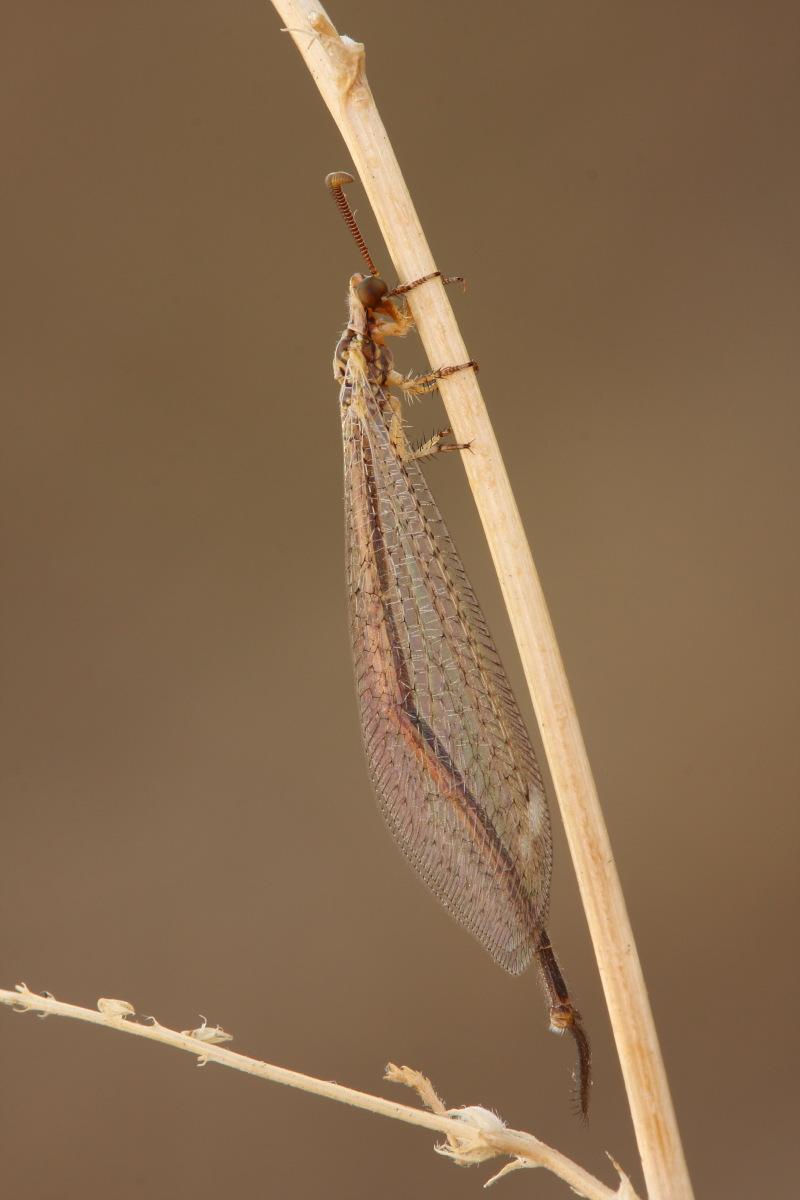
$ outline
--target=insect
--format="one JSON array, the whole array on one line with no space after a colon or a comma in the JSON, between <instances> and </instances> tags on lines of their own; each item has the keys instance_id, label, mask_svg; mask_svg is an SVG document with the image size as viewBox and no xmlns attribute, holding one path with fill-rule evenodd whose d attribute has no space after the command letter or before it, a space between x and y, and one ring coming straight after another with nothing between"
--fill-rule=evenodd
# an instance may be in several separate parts
<instances>
[{"instance_id":1,"label":"insect","mask_svg":"<svg viewBox=\"0 0 800 1200\"><path fill-rule=\"evenodd\" d=\"M339 171L325 180L365 259L370 274L354 273L349 284L349 322L335 350L334 375L339 383L345 467L347 569L353 658L367 760L380 807L399 847L445 908L474 934L500 965L517 975L536 958L549 997L551 1030L571 1032L578 1049L577 1098L581 1115L587 1115L591 1078L590 1044L558 966L546 929L552 856L549 814L539 768L517 705L474 592L420 468L418 460L438 452L468 448L442 442L449 429L413 450L404 432L400 401L387 390L392 386L407 395L433 391L444 375L477 365L472 362L414 378L396 373L386 337L404 335L414 326L411 314L392 300L426 280L389 290L374 265L341 188L354 178Z\"/></svg>"}]
</instances>

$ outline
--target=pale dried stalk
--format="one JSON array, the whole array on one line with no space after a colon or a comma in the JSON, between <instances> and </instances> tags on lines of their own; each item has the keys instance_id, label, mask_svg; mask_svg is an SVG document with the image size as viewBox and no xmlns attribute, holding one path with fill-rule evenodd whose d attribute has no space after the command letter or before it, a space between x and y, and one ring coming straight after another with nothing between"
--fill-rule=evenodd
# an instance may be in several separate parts
<instances>
[{"instance_id":1,"label":"pale dried stalk","mask_svg":"<svg viewBox=\"0 0 800 1200\"><path fill-rule=\"evenodd\" d=\"M457 441L471 443L472 453L462 456L494 560L531 693L585 907L622 1068L650 1200L692 1200L693 1195L643 977L592 774L553 629L518 512L474 373L460 372L442 380L441 391ZM363 46L339 35L324 10L312 0L272 0L304 58L340 130L375 213L400 281L412 281L437 269L365 78ZM470 359L441 283L437 280L411 293L410 301L423 343L434 368Z\"/></svg>"},{"instance_id":2,"label":"pale dried stalk","mask_svg":"<svg viewBox=\"0 0 800 1200\"><path fill-rule=\"evenodd\" d=\"M164 1027L151 1017L146 1018L152 1024L140 1024L128 1019L136 1015L133 1006L126 1001L101 999L95 1011L56 1000L53 996L34 994L22 983L13 990L0 990L0 1003L42 1016L57 1015L86 1021L172 1046L197 1056L199 1066L212 1061L264 1079L294 1087L365 1110L445 1134L448 1145L436 1147L460 1165L473 1165L501 1155L514 1158L495 1178L516 1167L544 1167L560 1177L579 1195L589 1200L637 1200L628 1180L620 1171L620 1188L615 1192L566 1157L529 1134L506 1129L498 1117L479 1107L449 1110L444 1107L427 1079L408 1068L388 1067L386 1078L412 1086L435 1111L427 1112L256 1060L223 1048L218 1043L232 1039L230 1035L205 1023L196 1030L179 1032Z\"/></svg>"}]
</instances>

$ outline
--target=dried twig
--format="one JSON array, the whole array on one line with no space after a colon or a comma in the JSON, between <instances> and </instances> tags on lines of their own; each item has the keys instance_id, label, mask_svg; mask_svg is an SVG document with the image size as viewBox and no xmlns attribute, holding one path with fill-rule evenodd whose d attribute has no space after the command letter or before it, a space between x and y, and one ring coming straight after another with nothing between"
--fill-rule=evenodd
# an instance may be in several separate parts
<instances>
[{"instance_id":1,"label":"dried twig","mask_svg":"<svg viewBox=\"0 0 800 1200\"><path fill-rule=\"evenodd\" d=\"M13 1007L15 1011L71 1017L172 1046L195 1055L200 1066L212 1061L264 1079L294 1087L381 1115L446 1134L447 1142L436 1149L464 1167L500 1156L511 1156L514 1160L493 1178L519 1167L544 1167L564 1179L577 1194L591 1200L637 1200L626 1177L620 1171L620 1188L615 1192L573 1162L529 1134L506 1129L498 1117L478 1106L454 1110L446 1109L427 1078L408 1068L387 1067L386 1078L413 1087L432 1111L427 1112L253 1059L221 1047L220 1043L231 1040L231 1035L203 1020L199 1028L180 1032L161 1026L153 1016L135 1020L136 1011L128 1001L100 999L96 1011L65 1003L46 993L38 996L21 983L15 990L0 990L0 1003Z\"/></svg>"},{"instance_id":2,"label":"dried twig","mask_svg":"<svg viewBox=\"0 0 800 1200\"><path fill-rule=\"evenodd\" d=\"M472 453L462 457L499 577L534 704L581 891L619 1053L650 1200L692 1200L692 1191L645 985L609 841L559 650L519 515L474 373L464 371L442 381L441 391L456 438L471 445ZM319 3L309 0L272 0L304 58L342 134L379 223L400 280L409 281L432 273L436 268L365 76L363 46L339 34ZM440 281L434 281L410 294L409 301L432 366L437 367L470 359Z\"/></svg>"}]
</instances>

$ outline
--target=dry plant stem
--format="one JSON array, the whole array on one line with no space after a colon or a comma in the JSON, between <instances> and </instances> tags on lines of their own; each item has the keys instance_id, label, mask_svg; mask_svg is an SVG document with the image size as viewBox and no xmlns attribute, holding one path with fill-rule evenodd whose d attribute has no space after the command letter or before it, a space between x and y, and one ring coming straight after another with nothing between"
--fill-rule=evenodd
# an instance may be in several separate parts
<instances>
[{"instance_id":1,"label":"dry plant stem","mask_svg":"<svg viewBox=\"0 0 800 1200\"><path fill-rule=\"evenodd\" d=\"M151 1017L151 1024L140 1024L128 1019L136 1013L127 1001L99 1000L100 1012L58 1001L53 996L32 994L23 983L14 990L0 990L0 1003L42 1016L57 1015L78 1019L169 1045L197 1056L199 1066L211 1061L264 1079L294 1087L375 1113L446 1134L449 1144L441 1150L463 1166L497 1157L511 1155L516 1161L508 1166L544 1167L562 1178L579 1195L594 1200L637 1200L627 1180L622 1175L620 1190L613 1191L569 1159L529 1134L505 1129L497 1118L481 1109L444 1110L440 1102L435 1107L441 1111L427 1112L247 1057L214 1044L214 1034L219 1032L223 1041L231 1036L205 1026L191 1032L178 1032L162 1026ZM387 1078L409 1083L412 1075L421 1081L425 1078L406 1068L390 1068ZM424 1080L434 1098L438 1100L428 1082ZM202 1038L207 1031L212 1040Z\"/></svg>"},{"instance_id":2,"label":"dry plant stem","mask_svg":"<svg viewBox=\"0 0 800 1200\"><path fill-rule=\"evenodd\" d=\"M691 1200L693 1195L642 973L590 767L553 629L511 489L473 372L461 372L441 381L441 391L457 441L471 443L472 453L462 457L493 556L533 700L582 895L618 1049L650 1200ZM365 78L363 46L339 35L321 6L311 0L272 0L306 62L342 134L379 223L400 281L408 283L437 269ZM408 298L433 368L470 359L439 279L415 289Z\"/></svg>"},{"instance_id":3,"label":"dry plant stem","mask_svg":"<svg viewBox=\"0 0 800 1200\"><path fill-rule=\"evenodd\" d=\"M477 1154L482 1162L488 1150L495 1154L512 1156L513 1160L483 1186L487 1187L508 1172L524 1167L546 1167L566 1181L576 1194L585 1196L612 1195L619 1200L638 1200L629 1180L615 1163L621 1181L619 1190L613 1193L587 1172L557 1151L541 1142L532 1135L493 1126L498 1119L481 1108L459 1110L463 1119L468 1118L482 1126L479 1140L473 1151L462 1135L457 1139L448 1133L448 1145L437 1147L440 1152L468 1165L471 1153ZM406 1066L399 1067L389 1063L384 1078L411 1087L434 1113L446 1114L450 1112L436 1093L430 1080L419 1072Z\"/></svg>"}]
</instances>

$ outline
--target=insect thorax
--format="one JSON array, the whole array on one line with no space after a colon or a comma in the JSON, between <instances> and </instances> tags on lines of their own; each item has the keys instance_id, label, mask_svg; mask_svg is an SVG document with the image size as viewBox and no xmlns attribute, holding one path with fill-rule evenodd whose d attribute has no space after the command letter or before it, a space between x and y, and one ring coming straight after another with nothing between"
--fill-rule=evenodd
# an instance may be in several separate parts
<instances>
[{"instance_id":1,"label":"insect thorax","mask_svg":"<svg viewBox=\"0 0 800 1200\"><path fill-rule=\"evenodd\" d=\"M349 374L352 378L354 367L366 376L369 382L384 387L393 368L393 356L388 346L368 333L363 334L348 327L337 345L334 357L334 378L340 384Z\"/></svg>"}]
</instances>

